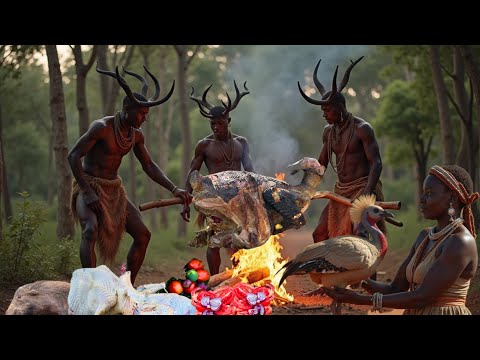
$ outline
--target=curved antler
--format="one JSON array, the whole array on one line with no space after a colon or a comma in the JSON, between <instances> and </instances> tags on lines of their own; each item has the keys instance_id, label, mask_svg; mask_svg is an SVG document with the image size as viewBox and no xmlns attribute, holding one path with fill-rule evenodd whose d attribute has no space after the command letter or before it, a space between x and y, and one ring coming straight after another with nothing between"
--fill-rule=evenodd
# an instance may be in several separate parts
<instances>
[{"instance_id":1,"label":"curved antler","mask_svg":"<svg viewBox=\"0 0 480 360\"><path fill-rule=\"evenodd\" d=\"M340 92L344 89L347 84L349 79L350 73L354 66L364 58L364 56L362 56L354 62L351 60L350 59L351 64L350 65L347 69L345 73L342 81L340 84L338 91Z\"/></svg>"},{"instance_id":2,"label":"curved antler","mask_svg":"<svg viewBox=\"0 0 480 360\"><path fill-rule=\"evenodd\" d=\"M234 81L234 85L236 93L236 97L232 104L232 102L229 96L228 92L226 92L228 100L228 105L221 101L225 109L221 115L225 115L232 111L236 108L240 101L242 97L250 93L249 89L246 86L247 80L244 84L245 91L241 93L240 92L237 85L235 79Z\"/></svg>"},{"instance_id":3,"label":"curved antler","mask_svg":"<svg viewBox=\"0 0 480 360\"><path fill-rule=\"evenodd\" d=\"M228 100L228 105L223 102L223 100L221 100L221 102L225 109L222 113L222 116L224 116L230 112L232 110L233 110L231 98L229 96L228 92L226 92Z\"/></svg>"},{"instance_id":4,"label":"curved antler","mask_svg":"<svg viewBox=\"0 0 480 360\"><path fill-rule=\"evenodd\" d=\"M122 67L123 71L127 74L132 76L136 78L142 82L142 87L141 94L145 97L146 97L148 89L148 85L145 79L140 75L133 72L129 71L123 66Z\"/></svg>"},{"instance_id":5,"label":"curved antler","mask_svg":"<svg viewBox=\"0 0 480 360\"><path fill-rule=\"evenodd\" d=\"M196 102L199 107L200 113L205 117L209 118L213 118L213 115L209 114L209 110L214 107L206 101L206 96L209 90L213 85L212 83L204 92L202 98L202 99L193 96L194 92L194 88L192 85L192 91L189 97Z\"/></svg>"},{"instance_id":6,"label":"curved antler","mask_svg":"<svg viewBox=\"0 0 480 360\"><path fill-rule=\"evenodd\" d=\"M224 116L236 108L240 101L242 97L250 93L249 89L245 86L247 82L244 83L244 87L246 91L240 93L240 92L238 87L234 79L234 85L236 93L236 97L233 103L227 91L226 93L228 100L227 104L221 100L222 105L225 108L221 115ZM205 90L201 98L193 97L194 89L192 86L192 91L190 95L190 99L194 100L199 106L200 112L203 116L211 119L213 116L206 110L211 110L214 106L209 103L206 98L208 92L213 85L212 84Z\"/></svg>"},{"instance_id":7,"label":"curved antler","mask_svg":"<svg viewBox=\"0 0 480 360\"><path fill-rule=\"evenodd\" d=\"M154 95L147 102L143 101L140 101L134 97L132 92L130 88L124 79L119 75L118 70L118 65L115 72L103 70L98 68L98 61L97 64L96 71L102 74L110 76L116 79L120 85L124 90L129 98L138 105L144 107L150 107L154 106L159 105L167 101L171 96L173 92L175 84L175 81L173 81L172 87L167 95L163 99L156 101L160 93L160 87L158 81L152 73L144 66L144 68L149 75L152 79L155 85L156 90ZM145 79L140 75L127 70L122 66L124 72L136 78L142 82L142 88L141 95L146 96L148 88L148 85Z\"/></svg>"},{"instance_id":8,"label":"curved antler","mask_svg":"<svg viewBox=\"0 0 480 360\"><path fill-rule=\"evenodd\" d=\"M115 72L104 70L98 68L98 60L97 62L96 71L99 73L110 76L116 79L116 76Z\"/></svg>"},{"instance_id":9,"label":"curved antler","mask_svg":"<svg viewBox=\"0 0 480 360\"><path fill-rule=\"evenodd\" d=\"M150 98L149 97L149 101L153 101L157 100L160 94L160 87L159 83L157 79L145 66L145 65L143 66L145 70L152 79L154 83L155 87L155 91L154 95Z\"/></svg>"},{"instance_id":10,"label":"curved antler","mask_svg":"<svg viewBox=\"0 0 480 360\"><path fill-rule=\"evenodd\" d=\"M236 83L234 79L234 85L236 93L236 97L229 111L233 111L236 108L240 101L245 95L250 94L250 92L248 88L246 86L247 81L245 81L244 86L244 87L246 91L241 93L240 92ZM228 92L227 95L228 97Z\"/></svg>"},{"instance_id":11,"label":"curved antler","mask_svg":"<svg viewBox=\"0 0 480 360\"><path fill-rule=\"evenodd\" d=\"M311 98L304 93L300 85L299 81L297 82L298 88L301 94L306 101L312 104L317 105L325 105L329 104L333 100L335 95L337 92L337 88L336 79L338 71L338 65L337 65L332 82L332 90L328 98L324 100L316 100L312 98Z\"/></svg>"},{"instance_id":12,"label":"curved antler","mask_svg":"<svg viewBox=\"0 0 480 360\"><path fill-rule=\"evenodd\" d=\"M348 82L351 71L354 67L357 64L365 57L363 56L354 61L350 60L351 63L347 69L337 91L336 78L338 69L338 65L335 72L334 79L332 86L332 92L327 100L316 100L306 95L303 91L298 80L297 85L300 93L305 100L310 103L316 105L325 105L331 102L332 96L334 92L340 92L344 89ZM321 95L324 96L326 92L325 88L323 86L319 80L317 74L321 59L320 59L315 68L313 75L313 79L316 86Z\"/></svg>"},{"instance_id":13,"label":"curved antler","mask_svg":"<svg viewBox=\"0 0 480 360\"><path fill-rule=\"evenodd\" d=\"M320 59L316 66L314 70L313 77L314 82L316 86L322 97L325 95L326 91L325 89L319 80L317 74L321 59Z\"/></svg>"},{"instance_id":14,"label":"curved antler","mask_svg":"<svg viewBox=\"0 0 480 360\"><path fill-rule=\"evenodd\" d=\"M128 97L137 105L141 107L150 107L154 106L159 105L165 102L170 98L173 93L173 91L175 86L175 82L174 80L171 88L168 94L163 98L159 100L153 101L141 101L137 99L136 99L127 83L123 77L119 74L118 70L118 66L116 66L116 78L119 84L124 90Z\"/></svg>"}]
</instances>

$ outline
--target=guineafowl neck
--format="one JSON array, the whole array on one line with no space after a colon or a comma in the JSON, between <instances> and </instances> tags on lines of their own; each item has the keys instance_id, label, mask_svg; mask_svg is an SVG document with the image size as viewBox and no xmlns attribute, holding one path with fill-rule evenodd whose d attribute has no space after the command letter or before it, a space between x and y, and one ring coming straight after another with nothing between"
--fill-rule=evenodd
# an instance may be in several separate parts
<instances>
[{"instance_id":1,"label":"guineafowl neck","mask_svg":"<svg viewBox=\"0 0 480 360\"><path fill-rule=\"evenodd\" d=\"M376 248L381 252L380 256L384 256L386 252L387 248L387 242L385 236L380 230L374 222L373 226L368 219L367 217L367 213L365 211L362 215L362 224L369 233L371 235L372 241L372 242Z\"/></svg>"},{"instance_id":2,"label":"guineafowl neck","mask_svg":"<svg viewBox=\"0 0 480 360\"><path fill-rule=\"evenodd\" d=\"M303 192L306 192L311 196L309 197L313 196L316 191L322 180L322 176L316 174L311 172L305 171L304 172L304 176L301 182L297 187L298 188Z\"/></svg>"}]
</instances>

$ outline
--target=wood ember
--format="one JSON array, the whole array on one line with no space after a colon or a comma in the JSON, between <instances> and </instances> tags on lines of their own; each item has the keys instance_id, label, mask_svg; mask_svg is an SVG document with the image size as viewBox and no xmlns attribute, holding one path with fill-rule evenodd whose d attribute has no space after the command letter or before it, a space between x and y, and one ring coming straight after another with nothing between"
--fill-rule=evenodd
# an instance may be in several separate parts
<instances>
[{"instance_id":1,"label":"wood ember","mask_svg":"<svg viewBox=\"0 0 480 360\"><path fill-rule=\"evenodd\" d=\"M261 280L270 276L270 272L268 268L264 267L266 268L262 268L249 271L241 272L238 276L228 278L217 285L214 286L210 285L213 289L215 287L226 286L233 286L243 281L241 279L246 279L249 284L255 283Z\"/></svg>"},{"instance_id":2,"label":"wood ember","mask_svg":"<svg viewBox=\"0 0 480 360\"><path fill-rule=\"evenodd\" d=\"M212 288L217 287L218 285L226 280L231 278L234 270L228 269L227 270L217 274L211 276L209 283L209 286Z\"/></svg>"}]
</instances>

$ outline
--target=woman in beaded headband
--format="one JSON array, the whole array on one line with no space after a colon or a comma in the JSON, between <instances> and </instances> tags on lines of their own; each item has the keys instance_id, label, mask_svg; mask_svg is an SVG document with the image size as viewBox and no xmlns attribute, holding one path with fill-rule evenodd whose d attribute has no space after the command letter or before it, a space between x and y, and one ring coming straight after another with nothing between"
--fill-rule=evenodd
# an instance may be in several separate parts
<instances>
[{"instance_id":1,"label":"woman in beaded headband","mask_svg":"<svg viewBox=\"0 0 480 360\"><path fill-rule=\"evenodd\" d=\"M333 289L325 289L326 293L336 301L364 305L373 304L372 310L381 311L383 307L405 309L405 315L467 315L471 314L465 303L471 279L474 277L478 264L478 260L474 220L470 206L480 195L473 191L473 184L470 176L462 167L455 165L435 166L430 171L424 182L422 195L420 199L420 209L426 219L436 220L436 226L424 229L420 232L406 259L402 263L393 282L388 284L370 280L362 283L362 287L373 295L361 295L351 290Z\"/></svg>"}]
</instances>

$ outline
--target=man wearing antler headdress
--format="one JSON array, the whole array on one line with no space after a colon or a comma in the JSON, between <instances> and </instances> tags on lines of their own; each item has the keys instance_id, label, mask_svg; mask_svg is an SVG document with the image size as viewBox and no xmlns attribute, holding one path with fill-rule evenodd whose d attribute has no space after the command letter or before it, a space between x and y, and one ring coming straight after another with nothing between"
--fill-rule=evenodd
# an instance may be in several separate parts
<instances>
[{"instance_id":1,"label":"man wearing antler headdress","mask_svg":"<svg viewBox=\"0 0 480 360\"><path fill-rule=\"evenodd\" d=\"M196 145L195 152L186 181L185 189L191 193L192 189L191 185L188 180L191 173L195 170L200 170L203 163L205 163L209 174L232 170L241 171L243 166L244 171L255 172L249 150L249 145L246 137L231 133L229 128L231 120L230 113L237 107L242 97L250 93L246 85L246 81L244 85L245 91L241 93L235 81L234 82L236 96L233 102L227 92L227 103L222 102L223 106L214 106L207 101L207 94L213 84L208 87L204 92L202 98L197 98L193 96L194 92L193 86L190 98L196 102L199 108L201 115L209 119L211 128L213 133L202 139ZM220 248L207 247L207 260L211 274L217 274L221 263ZM189 207L184 205L183 215L189 217ZM226 249L231 254L235 253L235 249Z\"/></svg>"},{"instance_id":2,"label":"man wearing antler headdress","mask_svg":"<svg viewBox=\"0 0 480 360\"><path fill-rule=\"evenodd\" d=\"M122 158L133 149L135 155L140 162L145 173L152 179L188 204L191 200L191 194L172 183L153 160L145 146L145 141L141 126L147 119L149 108L166 102L172 95L174 88L174 82L167 96L160 99L160 87L156 78L145 68L155 85L156 90L152 98L146 99L148 87L146 80L138 74L124 70L128 74L142 81L142 94L133 93L126 81L120 74L117 67L115 72L96 69L100 73L115 78L126 94L123 100L123 109L112 116L107 116L92 123L86 133L80 137L69 153L68 158L74 178L72 193L71 212L79 220L82 230L82 236L80 248L80 258L82 267L96 267L95 244L98 244L100 256L110 264L115 258L122 235L125 231L132 236L133 241L127 257L127 271L131 271L131 279L132 285L144 260L151 234L142 219L139 211L135 205L127 199L126 192L118 173Z\"/></svg>"},{"instance_id":3,"label":"man wearing antler headdress","mask_svg":"<svg viewBox=\"0 0 480 360\"><path fill-rule=\"evenodd\" d=\"M379 179L382 169L382 164L378 146L372 126L364 120L351 114L347 111L345 97L340 93L348 83L351 70L363 57L352 62L345 73L343 80L337 88L336 78L338 70L337 66L333 79L331 91L327 91L318 79L317 72L321 60L317 63L313 75L314 82L322 97L321 101L309 97L304 93L299 82L298 87L301 94L305 100L314 105L320 105L327 123L323 132L323 145L319 157L320 164L326 167L330 163L338 178L334 187L334 192L349 198L354 199L363 194L375 194L378 200L383 200L382 185ZM354 230L348 214L349 208L337 202L330 201L324 209L320 217L319 223L313 233L314 243L333 237L342 235L353 234ZM383 220L378 225L385 234L385 226ZM332 160L335 153L335 162Z\"/></svg>"}]
</instances>

